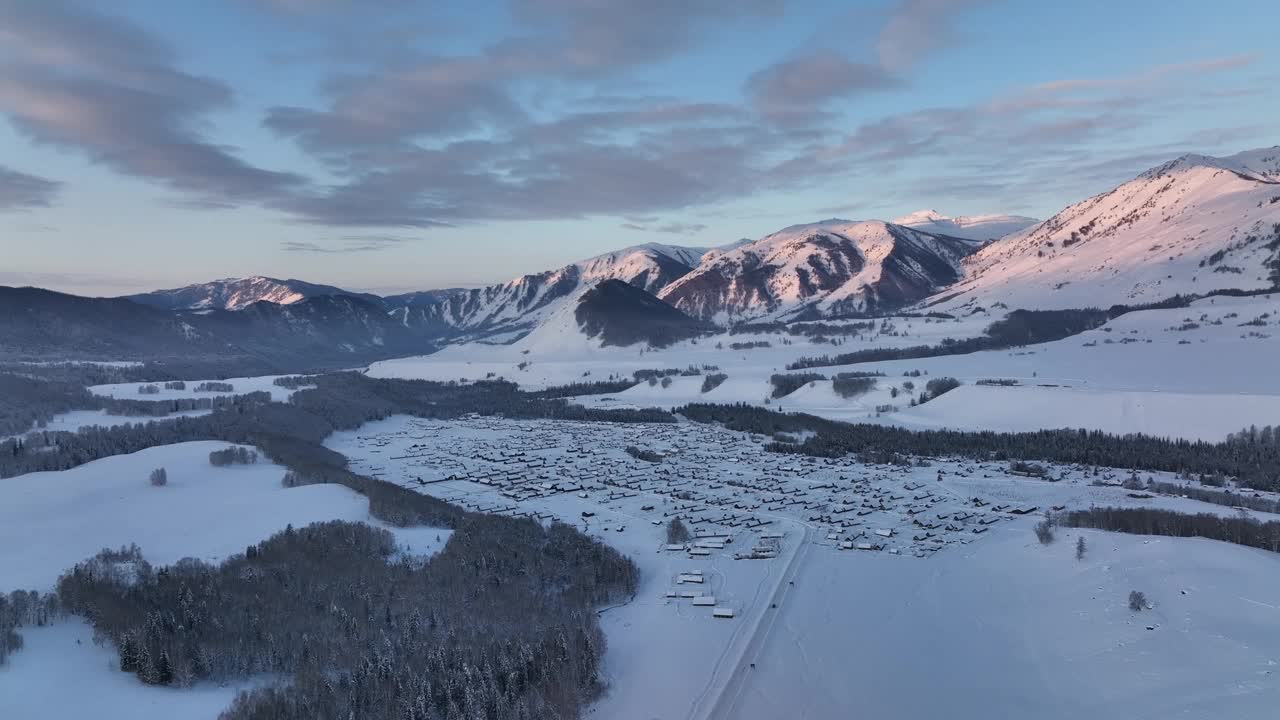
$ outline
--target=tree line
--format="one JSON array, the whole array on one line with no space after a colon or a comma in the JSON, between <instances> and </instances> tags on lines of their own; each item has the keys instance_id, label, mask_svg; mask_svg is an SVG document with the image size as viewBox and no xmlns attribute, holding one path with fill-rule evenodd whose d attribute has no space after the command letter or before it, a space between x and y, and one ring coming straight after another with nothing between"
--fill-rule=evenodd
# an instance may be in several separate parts
<instances>
[{"instance_id":1,"label":"tree line","mask_svg":"<svg viewBox=\"0 0 1280 720\"><path fill-rule=\"evenodd\" d=\"M785 414L746 404L723 405L693 404L676 409L678 413L694 421L719 423L734 430L772 436L779 432L791 435L809 433L804 442L772 442L766 447L769 451L824 457L858 456L866 461L896 455L968 458L978 460L1037 460L1095 466L1204 475L1220 474L1235 478L1247 487L1262 490L1280 490L1280 446L1231 442L1214 443L1156 437L1138 434L1114 435L1098 431L1061 429L1011 433L987 431L931 430L911 430L883 425L839 422L804 414Z\"/></svg>"},{"instance_id":2,"label":"tree line","mask_svg":"<svg viewBox=\"0 0 1280 720\"><path fill-rule=\"evenodd\" d=\"M1069 511L1054 515L1054 522L1067 527L1081 527L1133 534L1179 537L1203 537L1280 553L1280 521L1265 522L1245 516L1222 516L1209 513L1190 514L1152 508L1095 507L1090 509Z\"/></svg>"},{"instance_id":3,"label":"tree line","mask_svg":"<svg viewBox=\"0 0 1280 720\"><path fill-rule=\"evenodd\" d=\"M183 411L208 410L232 406L234 400L226 397L184 398L165 400L120 399L92 394L83 386L75 381L50 379L20 374L0 372L0 436L23 434L33 430L40 430L57 415L77 410L102 410L112 414L133 417L159 417Z\"/></svg>"},{"instance_id":4,"label":"tree line","mask_svg":"<svg viewBox=\"0 0 1280 720\"><path fill-rule=\"evenodd\" d=\"M1015 310L990 325L982 336L962 339L946 338L936 345L924 345L896 348L869 348L841 354L799 358L786 366L788 370L801 370L811 368L884 361L938 357L992 350L999 350L1060 340L1097 328L1127 313L1144 310L1188 307L1194 301L1212 295L1263 294L1259 292L1218 292L1202 295L1177 295L1162 301L1138 305L1114 305L1106 309L1094 308L1051 310Z\"/></svg>"}]
</instances>

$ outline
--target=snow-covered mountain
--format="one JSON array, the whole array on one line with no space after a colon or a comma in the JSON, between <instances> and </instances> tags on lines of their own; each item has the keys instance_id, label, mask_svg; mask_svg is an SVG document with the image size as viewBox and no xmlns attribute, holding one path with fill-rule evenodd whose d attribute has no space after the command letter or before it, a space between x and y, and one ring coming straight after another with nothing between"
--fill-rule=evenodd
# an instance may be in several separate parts
<instances>
[{"instance_id":1,"label":"snow-covered mountain","mask_svg":"<svg viewBox=\"0 0 1280 720\"><path fill-rule=\"evenodd\" d=\"M643 343L650 347L659 348L715 330L713 325L692 318L678 309L642 289L618 280L607 280L591 288L578 299L574 311L574 317L580 329L591 338L599 338L603 346L630 346Z\"/></svg>"},{"instance_id":2,"label":"snow-covered mountain","mask_svg":"<svg viewBox=\"0 0 1280 720\"><path fill-rule=\"evenodd\" d=\"M1188 154L1146 172L1112 190L1070 206L1044 222L986 246L965 262L965 279L922 304L943 311L1002 303L1010 308L1051 309L1149 303L1177 295L1227 289L1255 290L1275 287L1280 280L1280 146L1221 158Z\"/></svg>"},{"instance_id":3,"label":"snow-covered mountain","mask_svg":"<svg viewBox=\"0 0 1280 720\"><path fill-rule=\"evenodd\" d=\"M656 293L689 272L698 264L706 249L654 244L646 244L616 251L541 273L526 275L505 283L480 288L437 293L433 302L416 306L411 305L391 306L393 317L403 318L405 322L430 322L472 337L525 332L536 326L569 301L580 290L607 280L619 280L650 293Z\"/></svg>"},{"instance_id":4,"label":"snow-covered mountain","mask_svg":"<svg viewBox=\"0 0 1280 720\"><path fill-rule=\"evenodd\" d=\"M906 226L932 233L985 242L997 239L1039 223L1037 219L1023 216L999 214L991 214L949 217L931 209L917 211L894 220L895 224Z\"/></svg>"},{"instance_id":5,"label":"snow-covered mountain","mask_svg":"<svg viewBox=\"0 0 1280 720\"><path fill-rule=\"evenodd\" d=\"M872 312L899 307L922 298L960 279L960 261L978 247L977 243L964 239L934 234L882 221L853 221L835 219L794 226L727 251L711 254L696 268L659 292L659 297L692 316L721 323L755 319L776 319Z\"/></svg>"},{"instance_id":6,"label":"snow-covered mountain","mask_svg":"<svg viewBox=\"0 0 1280 720\"><path fill-rule=\"evenodd\" d=\"M694 319L642 289L615 278L592 285L586 285L572 293L527 334L512 344L508 352L519 352L518 358L528 356L543 359L556 356L579 356L613 348L640 346L647 349L660 348L716 330L712 324Z\"/></svg>"},{"instance_id":7,"label":"snow-covered mountain","mask_svg":"<svg viewBox=\"0 0 1280 720\"><path fill-rule=\"evenodd\" d=\"M129 300L166 310L241 310L257 302L265 301L280 305L289 305L311 298L325 296L348 296L359 297L372 302L381 302L376 296L348 291L332 286L316 284L294 279L283 280L261 276L244 278L230 278L176 288L129 296Z\"/></svg>"},{"instance_id":8,"label":"snow-covered mountain","mask_svg":"<svg viewBox=\"0 0 1280 720\"><path fill-rule=\"evenodd\" d=\"M234 362L267 372L344 366L375 359L428 352L436 348L431 338L414 328L406 328L388 318L381 304L346 295L323 295L284 305L261 301L238 311L215 309L179 313L120 298L88 298L33 288L0 288L0 337L5 337L5 349L20 356L60 358L168 359Z\"/></svg>"}]
</instances>

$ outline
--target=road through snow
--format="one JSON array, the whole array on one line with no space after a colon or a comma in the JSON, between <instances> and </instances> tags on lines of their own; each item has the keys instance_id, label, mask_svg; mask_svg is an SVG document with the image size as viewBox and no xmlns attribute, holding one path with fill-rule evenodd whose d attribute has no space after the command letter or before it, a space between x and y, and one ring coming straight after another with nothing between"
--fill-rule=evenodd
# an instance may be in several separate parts
<instances>
[{"instance_id":1,"label":"road through snow","mask_svg":"<svg viewBox=\"0 0 1280 720\"><path fill-rule=\"evenodd\" d=\"M689 720L726 720L734 717L734 710L743 687L749 678L754 661L766 641L778 615L777 607L781 606L811 544L812 528L806 524L791 522L801 530L801 537L768 597L760 606L755 620L751 625L745 644L738 653L733 653L739 641L737 634L727 647L706 689L691 708ZM726 668L724 664L731 656L733 664L726 677L720 679Z\"/></svg>"}]
</instances>

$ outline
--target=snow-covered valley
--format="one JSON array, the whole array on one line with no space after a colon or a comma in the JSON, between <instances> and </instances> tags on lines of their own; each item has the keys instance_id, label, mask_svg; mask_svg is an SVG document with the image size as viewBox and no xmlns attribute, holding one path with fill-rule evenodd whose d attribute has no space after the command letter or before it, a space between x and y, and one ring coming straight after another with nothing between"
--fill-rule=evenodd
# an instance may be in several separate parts
<instances>
[{"instance_id":1,"label":"snow-covered valley","mask_svg":"<svg viewBox=\"0 0 1280 720\"><path fill-rule=\"evenodd\" d=\"M1212 297L1183 308L1130 312L1096 329L1058 341L1025 347L948 356L821 367L810 370L829 377L847 371L883 373L872 390L848 399L833 392L831 380L817 380L783 397L772 397L770 378L800 358L870 349L930 345L979 336L996 317L980 312L961 319L893 318L871 321L872 328L856 336L842 336L838 346L785 332L724 334L683 342L663 349L601 348L570 327L543 330L510 346L461 345L427 356L376 363L368 369L371 376L439 380L504 378L533 390L579 382L630 377L635 371L695 368L697 374L641 383L621 392L579 396L576 401L592 407L676 407L690 403L750 403L848 421L888 423L920 428L987 429L1009 431L1070 427L1219 441L1246 426L1274 424L1280 416L1280 390L1271 379L1280 361L1280 293L1253 297ZM959 389L915 408L908 402L930 377L954 377L964 383ZM705 377L720 372L728 377L717 387L704 391ZM982 380L1014 380L1015 387L979 385Z\"/></svg>"},{"instance_id":2,"label":"snow-covered valley","mask_svg":"<svg viewBox=\"0 0 1280 720\"><path fill-rule=\"evenodd\" d=\"M298 709L318 697L383 701L413 686L410 717L584 717L625 720L888 717L1196 717L1271 718L1280 695L1280 459L1280 384L1280 264L1276 150L1225 157L1185 156L1041 221L1014 215L945 216L926 210L891 221L826 219L713 249L642 244L494 285L377 296L292 280L228 280L119 299L35 297L44 313L69 301L177 350L168 359L69 366L24 358L1 369L12 396L0 400L0 591L64 592L68 571L104 550L139 546L149 568L100 557L69 577L107 595L70 613L28 611L36 596L0 602L0 717L221 718L249 701ZM307 363L262 357L263 344L216 356L187 320L235 324L257 313L308 339ZM231 621L167 585L197 571L216 603L246 602ZM322 351L354 352L348 338L381 348L389 326L412 340L340 365ZM326 630L298 626L289 610L264 623L256 612L302 587L312 591L289 606ZM157 606L115 635L145 586ZM275 672L256 671L241 649L260 640ZM351 306L334 335L322 305ZM256 627L229 650L218 632ZM17 344L56 341L27 327ZM389 533L386 547L360 534L371 527ZM84 693L54 692L69 677Z\"/></svg>"},{"instance_id":3,"label":"snow-covered valley","mask_svg":"<svg viewBox=\"0 0 1280 720\"><path fill-rule=\"evenodd\" d=\"M1124 718L1225 707L1233 717L1262 718L1279 691L1280 636L1273 627L1280 594L1275 554L1206 540L1125 536L1084 530L1063 530L1049 547L1038 544L1030 526L1050 507L1129 506L1230 514L1232 509L1170 496L1136 500L1120 486L1095 486L1088 472L1063 466L1064 479L1053 483L1010 475L1002 465L934 460L928 467L902 468L773 456L748 436L689 423L657 431L593 424L476 419L454 424L393 417L335 437L330 443L366 473L402 478L408 487L488 512L525 513L567 521L634 557L645 578L634 601L601 613L610 648L606 669L613 689L592 711L601 718L701 718L842 717L849 707L867 708L884 717L911 718L943 713L965 718L1045 710L1050 717ZM710 541L667 550L662 526L674 513L693 519L695 534ZM657 465L629 458L620 448L634 442L667 456ZM1129 591L1145 591L1154 609L1137 616L1127 606ZM737 559L779 536L778 554L762 559ZM686 591L735 612L730 620L716 618ZM1074 557L1076 538L1086 539L1085 557Z\"/></svg>"}]
</instances>

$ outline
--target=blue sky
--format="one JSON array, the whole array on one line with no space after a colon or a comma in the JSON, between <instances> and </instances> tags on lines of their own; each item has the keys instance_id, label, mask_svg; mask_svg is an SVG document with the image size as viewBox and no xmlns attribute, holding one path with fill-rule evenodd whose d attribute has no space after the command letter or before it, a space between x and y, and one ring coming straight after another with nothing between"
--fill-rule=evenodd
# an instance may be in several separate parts
<instances>
[{"instance_id":1,"label":"blue sky","mask_svg":"<svg viewBox=\"0 0 1280 720\"><path fill-rule=\"evenodd\" d=\"M1043 217L1185 151L1219 154L1280 143L1280 63L1274 41L1280 4L1262 0L1040 2L1036 0L733 0L475 0L463 3L364 0L116 1L0 0L0 284L34 284L84 294L114 294L259 273L384 292L489 283L645 241L710 247L828 216L889 219L926 206L948 214L1007 212Z\"/></svg>"}]
</instances>

